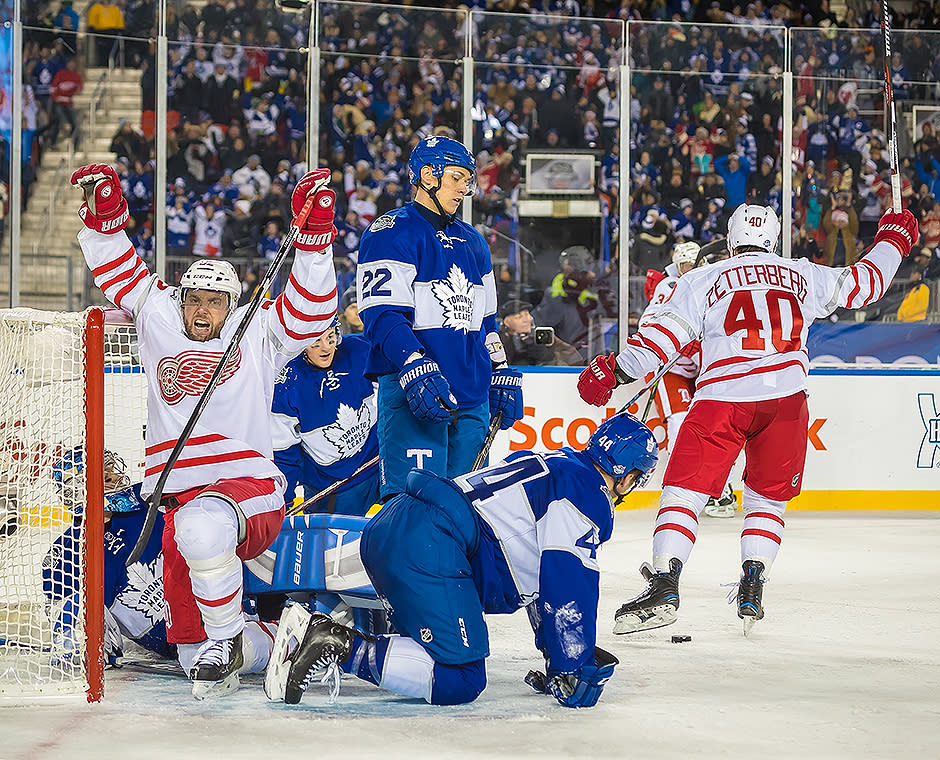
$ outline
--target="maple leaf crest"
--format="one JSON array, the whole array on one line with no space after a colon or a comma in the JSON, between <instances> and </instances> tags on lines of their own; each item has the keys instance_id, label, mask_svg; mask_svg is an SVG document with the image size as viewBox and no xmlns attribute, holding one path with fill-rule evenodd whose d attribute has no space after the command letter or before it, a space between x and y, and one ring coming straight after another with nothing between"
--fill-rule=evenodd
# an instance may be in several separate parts
<instances>
[{"instance_id":1,"label":"maple leaf crest","mask_svg":"<svg viewBox=\"0 0 940 760\"><path fill-rule=\"evenodd\" d=\"M161 554L149 564L138 562L134 563L127 568L127 585L116 597L127 608L139 612L155 625L164 619L164 600L162 576L163 555Z\"/></svg>"},{"instance_id":2,"label":"maple leaf crest","mask_svg":"<svg viewBox=\"0 0 940 760\"><path fill-rule=\"evenodd\" d=\"M471 329L474 303L473 286L457 264L452 264L446 279L434 281L431 285L431 291L442 306L443 314L443 326L467 332Z\"/></svg>"},{"instance_id":3,"label":"maple leaf crest","mask_svg":"<svg viewBox=\"0 0 940 760\"><path fill-rule=\"evenodd\" d=\"M345 458L357 452L363 446L367 439L372 426L371 416L369 406L365 403L357 410L350 406L341 403L338 409L336 422L322 428L323 438L335 447L337 454L337 459Z\"/></svg>"}]
</instances>

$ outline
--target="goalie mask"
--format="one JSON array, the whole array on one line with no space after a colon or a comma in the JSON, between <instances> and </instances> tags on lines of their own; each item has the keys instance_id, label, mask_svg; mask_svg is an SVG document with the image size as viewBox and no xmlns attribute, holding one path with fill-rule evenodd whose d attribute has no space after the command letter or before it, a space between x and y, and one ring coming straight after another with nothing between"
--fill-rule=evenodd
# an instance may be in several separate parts
<instances>
[{"instance_id":1,"label":"goalie mask","mask_svg":"<svg viewBox=\"0 0 940 760\"><path fill-rule=\"evenodd\" d=\"M601 470L617 480L624 478L634 469L640 473L630 490L645 485L652 474L658 459L658 446L650 429L631 414L624 412L612 417L600 425L588 441L584 451ZM617 493L618 498L626 495Z\"/></svg>"},{"instance_id":2,"label":"goalie mask","mask_svg":"<svg viewBox=\"0 0 940 760\"><path fill-rule=\"evenodd\" d=\"M778 240L781 228L779 220L775 212L770 207L758 205L742 204L735 209L728 222L727 249L733 255L741 246L764 251L771 254L776 253Z\"/></svg>"},{"instance_id":3,"label":"goalie mask","mask_svg":"<svg viewBox=\"0 0 940 760\"><path fill-rule=\"evenodd\" d=\"M124 460L114 452L104 449L104 482L105 504L104 508L106 512L131 512L144 508L131 483ZM65 454L53 467L53 477L63 502L74 514L79 515L84 511L85 499L84 450L83 446L76 446Z\"/></svg>"},{"instance_id":4,"label":"goalie mask","mask_svg":"<svg viewBox=\"0 0 940 760\"><path fill-rule=\"evenodd\" d=\"M241 284L234 266L226 261L210 259L203 259L193 263L182 276L180 282L180 303L182 308L188 290L201 290L224 293L229 296L228 314L235 310L242 292Z\"/></svg>"}]
</instances>

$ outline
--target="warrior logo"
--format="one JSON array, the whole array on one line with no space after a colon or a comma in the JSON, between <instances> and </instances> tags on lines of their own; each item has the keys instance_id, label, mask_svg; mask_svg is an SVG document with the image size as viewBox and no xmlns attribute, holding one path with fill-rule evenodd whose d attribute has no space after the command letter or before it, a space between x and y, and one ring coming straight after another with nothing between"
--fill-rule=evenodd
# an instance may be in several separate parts
<instances>
[{"instance_id":1,"label":"warrior logo","mask_svg":"<svg viewBox=\"0 0 940 760\"><path fill-rule=\"evenodd\" d=\"M922 422L925 429L924 436L918 451L916 468L931 468L935 466L940 467L940 458L936 455L940 447L940 415L937 410L935 398L933 393L920 393L918 397L918 404Z\"/></svg>"},{"instance_id":2,"label":"warrior logo","mask_svg":"<svg viewBox=\"0 0 940 760\"><path fill-rule=\"evenodd\" d=\"M161 394L168 404L175 405L186 396L200 396L204 390L223 353L221 352L199 351L184 351L176 356L166 357L159 362L157 369ZM228 361L220 376L219 385L224 383L239 370L241 359L241 352L239 347Z\"/></svg>"},{"instance_id":3,"label":"warrior logo","mask_svg":"<svg viewBox=\"0 0 940 760\"><path fill-rule=\"evenodd\" d=\"M472 324L474 299L472 283L455 263L451 267L445 280L437 280L431 284L431 290L443 309L443 327L469 332Z\"/></svg>"},{"instance_id":4,"label":"warrior logo","mask_svg":"<svg viewBox=\"0 0 940 760\"><path fill-rule=\"evenodd\" d=\"M358 411L345 404L339 404L336 421L322 429L324 438L335 447L337 460L347 458L361 449L367 440L372 426L371 414L368 404L363 404Z\"/></svg>"},{"instance_id":5,"label":"warrior logo","mask_svg":"<svg viewBox=\"0 0 940 760\"><path fill-rule=\"evenodd\" d=\"M141 613L150 623L152 627L164 619L163 569L163 555L159 554L150 564L135 563L127 568L127 586L117 595L116 600L128 609Z\"/></svg>"}]
</instances>

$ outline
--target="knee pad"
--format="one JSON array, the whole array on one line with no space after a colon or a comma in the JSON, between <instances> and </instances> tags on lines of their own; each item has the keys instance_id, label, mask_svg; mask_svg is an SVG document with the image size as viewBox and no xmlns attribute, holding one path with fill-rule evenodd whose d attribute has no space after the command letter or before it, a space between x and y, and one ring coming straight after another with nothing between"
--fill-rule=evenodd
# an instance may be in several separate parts
<instances>
[{"instance_id":1,"label":"knee pad","mask_svg":"<svg viewBox=\"0 0 940 760\"><path fill-rule=\"evenodd\" d=\"M435 663L433 673L433 684L430 703L437 705L453 705L470 703L480 696L486 685L485 660L481 659L473 662L459 665L446 665L439 663Z\"/></svg>"},{"instance_id":2,"label":"knee pad","mask_svg":"<svg viewBox=\"0 0 940 760\"><path fill-rule=\"evenodd\" d=\"M216 496L202 496L196 498L179 508L174 517L174 537L180 552L186 560L203 560L213 558L227 552L234 552L238 539L238 519L231 504Z\"/></svg>"}]
</instances>

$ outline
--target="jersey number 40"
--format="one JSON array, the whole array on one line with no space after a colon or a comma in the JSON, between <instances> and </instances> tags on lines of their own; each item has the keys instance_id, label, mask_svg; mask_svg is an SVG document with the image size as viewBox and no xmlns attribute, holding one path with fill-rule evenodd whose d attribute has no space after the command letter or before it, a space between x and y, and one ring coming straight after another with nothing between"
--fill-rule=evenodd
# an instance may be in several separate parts
<instances>
[{"instance_id":1,"label":"jersey number 40","mask_svg":"<svg viewBox=\"0 0 940 760\"><path fill-rule=\"evenodd\" d=\"M742 350L764 351L766 346L765 336L768 332L773 347L779 354L801 350L801 334L803 326L803 316L797 297L793 293L780 290L769 290L764 293L746 290L733 293L724 322L725 335L731 336L740 331L745 331L741 346ZM788 338L783 337L781 306L785 302L790 313L790 334ZM758 313L759 305L767 316L763 319ZM765 302L755 304L755 299Z\"/></svg>"}]
</instances>

